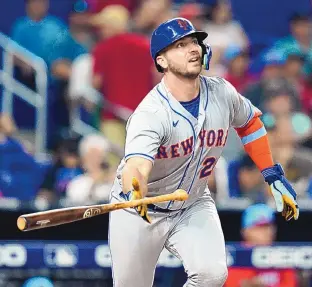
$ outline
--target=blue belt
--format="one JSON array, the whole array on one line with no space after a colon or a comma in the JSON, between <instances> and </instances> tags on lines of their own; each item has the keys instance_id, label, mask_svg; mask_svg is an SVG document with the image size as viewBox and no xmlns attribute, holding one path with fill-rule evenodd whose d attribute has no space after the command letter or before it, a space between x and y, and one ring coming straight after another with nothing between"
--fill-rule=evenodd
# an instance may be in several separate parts
<instances>
[{"instance_id":1,"label":"blue belt","mask_svg":"<svg viewBox=\"0 0 312 287\"><path fill-rule=\"evenodd\" d=\"M172 212L177 210L164 209L157 206L153 204L148 204L147 207L149 211L160 212L167 213Z\"/></svg>"}]
</instances>

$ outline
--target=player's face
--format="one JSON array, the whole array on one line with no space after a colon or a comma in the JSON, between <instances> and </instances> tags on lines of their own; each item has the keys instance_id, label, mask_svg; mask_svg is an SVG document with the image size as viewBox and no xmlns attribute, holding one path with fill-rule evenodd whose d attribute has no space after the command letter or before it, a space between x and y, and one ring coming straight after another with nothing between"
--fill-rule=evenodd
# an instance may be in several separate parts
<instances>
[{"instance_id":1,"label":"player's face","mask_svg":"<svg viewBox=\"0 0 312 287\"><path fill-rule=\"evenodd\" d=\"M187 78L193 79L197 78L201 71L202 67L202 50L198 42L197 38L189 36L191 37L186 37L178 41L172 45L165 51L163 55L164 59L165 70L170 73Z\"/></svg>"}]
</instances>

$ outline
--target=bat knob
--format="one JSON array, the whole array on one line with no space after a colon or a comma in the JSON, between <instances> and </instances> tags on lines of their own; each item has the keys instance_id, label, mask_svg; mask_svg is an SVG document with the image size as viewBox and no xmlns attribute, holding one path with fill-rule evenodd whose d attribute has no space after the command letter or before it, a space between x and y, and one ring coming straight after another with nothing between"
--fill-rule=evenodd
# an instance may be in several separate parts
<instances>
[{"instance_id":1,"label":"bat knob","mask_svg":"<svg viewBox=\"0 0 312 287\"><path fill-rule=\"evenodd\" d=\"M176 200L180 201L184 201L188 199L189 195L188 194L185 190L181 189L179 189L175 191L174 194L175 194L177 198Z\"/></svg>"},{"instance_id":2,"label":"bat knob","mask_svg":"<svg viewBox=\"0 0 312 287\"><path fill-rule=\"evenodd\" d=\"M23 231L25 230L27 226L27 222L25 218L20 216L21 217L18 217L17 221L17 225L20 230Z\"/></svg>"}]
</instances>

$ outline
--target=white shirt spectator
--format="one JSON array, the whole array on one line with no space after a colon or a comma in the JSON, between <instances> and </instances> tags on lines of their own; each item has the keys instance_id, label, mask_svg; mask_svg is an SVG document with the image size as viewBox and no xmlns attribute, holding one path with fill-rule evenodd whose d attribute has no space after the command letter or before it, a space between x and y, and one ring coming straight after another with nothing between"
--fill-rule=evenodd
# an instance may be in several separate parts
<instances>
[{"instance_id":1,"label":"white shirt spectator","mask_svg":"<svg viewBox=\"0 0 312 287\"><path fill-rule=\"evenodd\" d=\"M108 202L112 185L112 182L102 183L94 183L94 181L88 174L84 174L77 177L70 182L67 188L67 192L66 192L68 203L71 205L87 205L99 203L104 203Z\"/></svg>"},{"instance_id":2,"label":"white shirt spectator","mask_svg":"<svg viewBox=\"0 0 312 287\"><path fill-rule=\"evenodd\" d=\"M73 61L72 66L72 70L71 75L69 81L69 95L72 100L77 100L81 98L85 99L93 103L98 103L101 98L98 92L93 88L92 83L92 72L93 62L91 54L84 54L79 56Z\"/></svg>"}]
</instances>

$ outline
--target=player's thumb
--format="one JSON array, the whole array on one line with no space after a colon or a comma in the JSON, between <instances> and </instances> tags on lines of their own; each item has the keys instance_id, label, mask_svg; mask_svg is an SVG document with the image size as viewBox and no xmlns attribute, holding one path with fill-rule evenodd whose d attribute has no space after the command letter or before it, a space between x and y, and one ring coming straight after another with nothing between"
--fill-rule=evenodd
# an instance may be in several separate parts
<instances>
[{"instance_id":1,"label":"player's thumb","mask_svg":"<svg viewBox=\"0 0 312 287\"><path fill-rule=\"evenodd\" d=\"M283 210L284 204L282 195L280 191L279 190L275 188L273 184L271 184L270 188L275 201L276 206L276 210L279 212L282 212ZM277 183L278 185L278 182Z\"/></svg>"}]
</instances>

